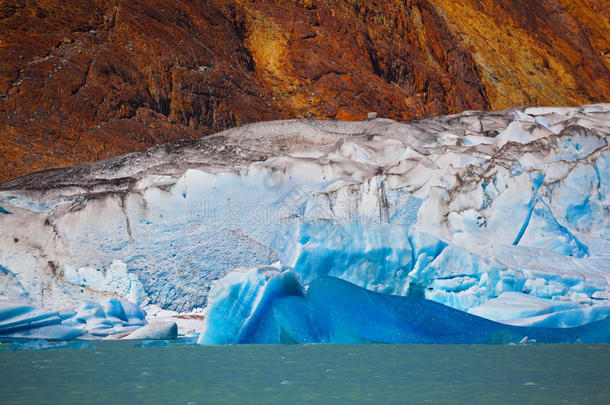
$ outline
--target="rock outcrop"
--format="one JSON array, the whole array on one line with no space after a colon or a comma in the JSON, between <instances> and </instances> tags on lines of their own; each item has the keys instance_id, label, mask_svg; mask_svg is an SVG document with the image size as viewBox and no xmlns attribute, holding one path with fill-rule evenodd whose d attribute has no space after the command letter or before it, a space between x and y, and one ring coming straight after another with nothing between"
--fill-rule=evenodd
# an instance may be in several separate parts
<instances>
[{"instance_id":1,"label":"rock outcrop","mask_svg":"<svg viewBox=\"0 0 610 405\"><path fill-rule=\"evenodd\" d=\"M238 125L268 119L305 118L353 120L365 119L368 111L377 111L379 116L401 120L458 112L470 109L490 110L519 105L573 105L608 101L610 94L610 17L603 3L591 0L415 0L399 1L343 0L331 2L311 0L230 0L186 1L152 0L77 1L73 0L27 1L0 1L0 181L49 168L70 166L181 139L192 139Z\"/></svg>"}]
</instances>

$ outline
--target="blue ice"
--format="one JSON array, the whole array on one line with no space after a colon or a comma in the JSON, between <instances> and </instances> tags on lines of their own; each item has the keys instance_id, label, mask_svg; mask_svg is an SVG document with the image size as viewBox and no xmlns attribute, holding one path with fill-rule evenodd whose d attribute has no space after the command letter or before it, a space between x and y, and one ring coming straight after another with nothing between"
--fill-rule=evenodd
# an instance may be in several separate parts
<instances>
[{"instance_id":1,"label":"blue ice","mask_svg":"<svg viewBox=\"0 0 610 405\"><path fill-rule=\"evenodd\" d=\"M263 271L256 269L227 281L224 285L214 286L203 330L199 340L200 344L270 343L309 343L313 342L334 343L458 343L468 344L515 343L526 341L565 343L572 342L610 342L610 317L575 328L519 327L498 323L418 297L404 297L373 292L335 277L319 277L312 281L305 292L295 284L298 280L291 271Z\"/></svg>"}]
</instances>

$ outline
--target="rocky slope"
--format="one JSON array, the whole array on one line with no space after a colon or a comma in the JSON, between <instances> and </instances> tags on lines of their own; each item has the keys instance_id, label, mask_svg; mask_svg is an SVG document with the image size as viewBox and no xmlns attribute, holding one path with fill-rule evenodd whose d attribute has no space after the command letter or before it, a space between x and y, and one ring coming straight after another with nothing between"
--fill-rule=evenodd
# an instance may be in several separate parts
<instances>
[{"instance_id":1,"label":"rocky slope","mask_svg":"<svg viewBox=\"0 0 610 405\"><path fill-rule=\"evenodd\" d=\"M518 105L572 105L607 101L610 97L610 17L602 2L591 0L412 0L402 1L340 0L332 2L309 0L241 0L175 1L163 0L99 1L51 0L47 1L1 0L0 13L0 181L48 168L69 166L180 139L190 139L248 122L282 118L363 119L368 111L377 111L383 117L402 120L474 109L489 110Z\"/></svg>"}]
</instances>

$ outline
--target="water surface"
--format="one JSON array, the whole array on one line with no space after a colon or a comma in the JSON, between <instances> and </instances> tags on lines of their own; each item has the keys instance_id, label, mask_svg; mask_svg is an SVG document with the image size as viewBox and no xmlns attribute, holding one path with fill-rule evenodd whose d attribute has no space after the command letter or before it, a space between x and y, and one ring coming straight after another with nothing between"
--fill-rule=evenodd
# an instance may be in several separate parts
<instances>
[{"instance_id":1,"label":"water surface","mask_svg":"<svg viewBox=\"0 0 610 405\"><path fill-rule=\"evenodd\" d=\"M291 346L269 345L213 346L174 345L165 347L136 347L133 342L94 342L95 348L31 351L0 351L0 404L130 403L157 404L259 403L263 404L340 403L442 403L451 404L474 403L572 403L577 404L610 403L610 344L538 345L503 346L499 345L303 345Z\"/></svg>"}]
</instances>

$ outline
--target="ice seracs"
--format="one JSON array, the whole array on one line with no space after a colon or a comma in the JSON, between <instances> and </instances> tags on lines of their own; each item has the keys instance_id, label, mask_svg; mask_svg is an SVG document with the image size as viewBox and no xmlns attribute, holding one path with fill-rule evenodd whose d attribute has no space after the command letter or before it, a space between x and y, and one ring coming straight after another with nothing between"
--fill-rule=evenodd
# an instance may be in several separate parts
<instances>
[{"instance_id":1,"label":"ice seracs","mask_svg":"<svg viewBox=\"0 0 610 405\"><path fill-rule=\"evenodd\" d=\"M303 288L328 275L382 294L427 298L453 308L512 325L574 327L602 321L608 316L610 268L609 162L610 104L569 108L522 108L490 113L474 112L402 123L383 119L349 123L345 122L294 120L251 124L194 141L168 145L86 165L35 174L0 185L0 279L4 284L0 299L50 309L76 307L85 300L98 301L110 296L181 313L212 305L210 289L215 280L233 277L237 270L275 264L297 276Z\"/></svg>"},{"instance_id":2,"label":"ice seracs","mask_svg":"<svg viewBox=\"0 0 610 405\"><path fill-rule=\"evenodd\" d=\"M548 343L605 342L610 341L610 318L592 322L576 327L529 327L506 325L466 313L420 297L407 297L376 293L335 277L320 277L311 282L306 290L299 285L298 279L292 271L273 268L259 268L234 273L214 283L211 292L203 329L199 339L199 344L277 343L288 344L317 342L328 343L407 343L516 344L528 342Z\"/></svg>"}]
</instances>

